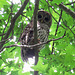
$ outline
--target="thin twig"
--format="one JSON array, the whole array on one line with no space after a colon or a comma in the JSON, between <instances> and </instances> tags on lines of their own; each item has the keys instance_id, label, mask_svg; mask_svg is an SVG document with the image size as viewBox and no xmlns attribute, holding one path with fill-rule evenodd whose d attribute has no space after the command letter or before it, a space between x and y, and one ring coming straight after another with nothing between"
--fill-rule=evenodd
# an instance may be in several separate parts
<instances>
[{"instance_id":1,"label":"thin twig","mask_svg":"<svg viewBox=\"0 0 75 75\"><path fill-rule=\"evenodd\" d=\"M70 5L75 3L75 1L70 3L64 4L66 5Z\"/></svg>"},{"instance_id":2,"label":"thin twig","mask_svg":"<svg viewBox=\"0 0 75 75\"><path fill-rule=\"evenodd\" d=\"M31 21L28 17L22 14L21 15L25 17L30 21Z\"/></svg>"},{"instance_id":3,"label":"thin twig","mask_svg":"<svg viewBox=\"0 0 75 75\"><path fill-rule=\"evenodd\" d=\"M74 25L71 27L72 30L73 28L75 25Z\"/></svg>"},{"instance_id":4,"label":"thin twig","mask_svg":"<svg viewBox=\"0 0 75 75\"><path fill-rule=\"evenodd\" d=\"M12 39L10 38L12 37L8 38L4 40L0 41L0 43L2 43L10 39Z\"/></svg>"},{"instance_id":5,"label":"thin twig","mask_svg":"<svg viewBox=\"0 0 75 75\"><path fill-rule=\"evenodd\" d=\"M51 6L47 0L44 0L47 2L48 6L52 8L54 12L58 14L59 16L61 15L57 12L55 10L53 6Z\"/></svg>"},{"instance_id":6,"label":"thin twig","mask_svg":"<svg viewBox=\"0 0 75 75\"><path fill-rule=\"evenodd\" d=\"M57 27L55 33L55 37L57 35L58 27L59 27L59 23L61 19L62 15L62 9L61 11L61 15L60 13L59 21L57 23ZM51 54L53 54L54 50L54 42L53 40L52 50Z\"/></svg>"},{"instance_id":7,"label":"thin twig","mask_svg":"<svg viewBox=\"0 0 75 75\"><path fill-rule=\"evenodd\" d=\"M6 35L4 34L6 33L2 33L1 35L0 33L0 36Z\"/></svg>"},{"instance_id":8,"label":"thin twig","mask_svg":"<svg viewBox=\"0 0 75 75\"><path fill-rule=\"evenodd\" d=\"M66 71L68 72L72 70L75 70L75 68L73 68L71 69Z\"/></svg>"},{"instance_id":9,"label":"thin twig","mask_svg":"<svg viewBox=\"0 0 75 75\"><path fill-rule=\"evenodd\" d=\"M11 13L9 15L7 23L5 25L5 29L4 27L3 33L4 35L4 32L9 22L10 17L12 17L11 15L14 14L12 12L13 2L11 6L10 5ZM3 35L2 38L1 40L3 40ZM11 18L11 19L12 19L13 18Z\"/></svg>"},{"instance_id":10,"label":"thin twig","mask_svg":"<svg viewBox=\"0 0 75 75\"><path fill-rule=\"evenodd\" d=\"M1 59L3 58L1 56L0 58L4 63L8 64L5 60Z\"/></svg>"},{"instance_id":11,"label":"thin twig","mask_svg":"<svg viewBox=\"0 0 75 75\"><path fill-rule=\"evenodd\" d=\"M3 39L4 40L8 38L15 25L15 22L17 18L18 18L23 11L29 1L30 0L25 0L22 6L12 19L11 22L10 28L8 30ZM2 48L5 43L5 40L4 42L0 44L0 50Z\"/></svg>"},{"instance_id":12,"label":"thin twig","mask_svg":"<svg viewBox=\"0 0 75 75\"><path fill-rule=\"evenodd\" d=\"M63 21L63 18L62 20L63 22L66 27L71 31L74 36L75 36L75 33L70 29L72 28L68 28L70 27Z\"/></svg>"},{"instance_id":13,"label":"thin twig","mask_svg":"<svg viewBox=\"0 0 75 75\"><path fill-rule=\"evenodd\" d=\"M9 14L8 20L6 24L5 23L5 27L2 33L4 34L4 32L9 22L9 21L11 14ZM2 37L1 41L3 39L3 35Z\"/></svg>"}]
</instances>

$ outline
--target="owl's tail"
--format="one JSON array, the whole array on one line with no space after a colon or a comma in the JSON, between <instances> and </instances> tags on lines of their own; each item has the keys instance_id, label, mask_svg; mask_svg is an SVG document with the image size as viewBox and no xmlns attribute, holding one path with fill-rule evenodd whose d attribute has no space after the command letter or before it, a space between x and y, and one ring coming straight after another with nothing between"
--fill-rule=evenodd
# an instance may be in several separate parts
<instances>
[{"instance_id":1,"label":"owl's tail","mask_svg":"<svg viewBox=\"0 0 75 75\"><path fill-rule=\"evenodd\" d=\"M21 56L22 60L27 62L28 60L28 58L33 58L31 57L35 56L35 50L34 49L26 48L22 47L21 50Z\"/></svg>"}]
</instances>

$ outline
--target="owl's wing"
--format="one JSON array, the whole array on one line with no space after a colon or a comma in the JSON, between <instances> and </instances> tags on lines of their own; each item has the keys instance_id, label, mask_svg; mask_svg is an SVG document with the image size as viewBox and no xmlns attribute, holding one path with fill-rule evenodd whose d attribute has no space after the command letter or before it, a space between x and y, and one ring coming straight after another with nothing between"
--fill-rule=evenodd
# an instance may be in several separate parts
<instances>
[{"instance_id":1,"label":"owl's wing","mask_svg":"<svg viewBox=\"0 0 75 75\"><path fill-rule=\"evenodd\" d=\"M21 42L22 46L24 44L31 44L31 42L33 39L33 27L32 22L26 26L22 34L21 38Z\"/></svg>"},{"instance_id":2,"label":"owl's wing","mask_svg":"<svg viewBox=\"0 0 75 75\"><path fill-rule=\"evenodd\" d=\"M26 26L22 34L21 39L22 40L20 40L22 45L30 45L34 43L33 40L34 40L33 35L33 26L32 22ZM21 50L21 55L23 62L24 60L27 61L29 57L33 57L35 53L35 50L32 48L26 48L22 47Z\"/></svg>"}]
</instances>

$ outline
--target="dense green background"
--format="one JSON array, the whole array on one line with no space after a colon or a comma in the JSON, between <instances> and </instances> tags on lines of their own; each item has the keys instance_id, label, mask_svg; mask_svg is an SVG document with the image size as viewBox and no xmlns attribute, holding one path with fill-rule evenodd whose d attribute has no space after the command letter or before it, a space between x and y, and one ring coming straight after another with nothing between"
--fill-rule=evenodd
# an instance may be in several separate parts
<instances>
[{"instance_id":1,"label":"dense green background","mask_svg":"<svg viewBox=\"0 0 75 75\"><path fill-rule=\"evenodd\" d=\"M39 71L39 75L75 75L75 21L69 14L62 10L56 5L59 5L62 1L64 5L70 9L70 10L75 11L75 4L65 5L72 2L68 1L70 0L48 0L48 3L46 2L47 0L40 0L39 5L39 10L42 9L46 11L47 11L52 14L52 25L50 29L49 38L49 39L58 38L64 35L65 32L67 34L61 39L57 40L53 42L53 41L46 45L45 48L40 51L39 56L39 61L37 65L33 67L34 69ZM22 73L22 68L24 64L21 58L20 51L21 53L20 47L12 47L10 48L4 48L4 49L0 54L0 75L10 75L9 73L11 73L11 75L29 75L32 73L33 75L33 72L30 72ZM13 29L9 37L10 38L11 36L11 39L6 41L6 44L3 46L8 46L14 44L19 40L20 36L20 35L25 27L30 21L34 11L34 3L33 3L30 1L27 5L24 11L23 10L23 15L20 15L16 21L15 24L14 31ZM11 20L12 18L21 6L24 1L25 0L21 0L21 3L15 4L12 5L7 2L5 1L7 0L0 0L0 34L5 34L10 26ZM0 35L0 42L4 36ZM16 37L16 40L14 40L12 39ZM18 57L20 58L15 62ZM61 19L59 23L59 21L61 15ZM9 0L8 1L11 3L11 1ZM51 7L48 6L52 5L51 6ZM17 43L20 44L20 42ZM62 15L61 13L62 11ZM53 44L54 42L54 46ZM12 60L9 60L10 59Z\"/></svg>"}]
</instances>

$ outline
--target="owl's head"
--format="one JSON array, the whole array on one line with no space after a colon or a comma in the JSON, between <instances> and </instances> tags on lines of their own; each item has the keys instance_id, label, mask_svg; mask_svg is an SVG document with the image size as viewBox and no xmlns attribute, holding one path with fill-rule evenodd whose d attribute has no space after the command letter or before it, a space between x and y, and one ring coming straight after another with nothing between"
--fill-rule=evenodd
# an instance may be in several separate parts
<instances>
[{"instance_id":1,"label":"owl's head","mask_svg":"<svg viewBox=\"0 0 75 75\"><path fill-rule=\"evenodd\" d=\"M47 24L49 28L51 26L52 20L51 14L45 11L38 11L38 21L41 23Z\"/></svg>"}]
</instances>

